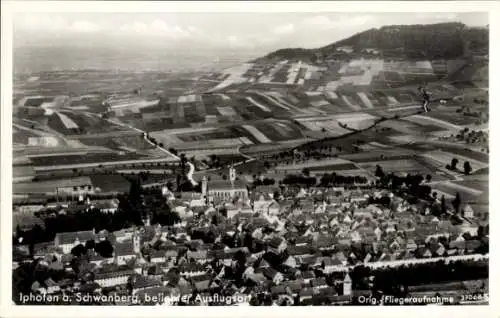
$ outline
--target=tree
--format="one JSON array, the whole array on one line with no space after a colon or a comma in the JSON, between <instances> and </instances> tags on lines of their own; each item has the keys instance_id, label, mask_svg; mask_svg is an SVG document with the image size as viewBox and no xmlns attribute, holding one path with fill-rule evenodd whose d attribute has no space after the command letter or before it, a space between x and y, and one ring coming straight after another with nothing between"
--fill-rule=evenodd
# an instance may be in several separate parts
<instances>
[{"instance_id":1,"label":"tree","mask_svg":"<svg viewBox=\"0 0 500 318\"><path fill-rule=\"evenodd\" d=\"M454 158L451 161L451 170L456 170L456 167L459 162L458 159Z\"/></svg>"},{"instance_id":2,"label":"tree","mask_svg":"<svg viewBox=\"0 0 500 318\"><path fill-rule=\"evenodd\" d=\"M302 171L303 175L307 177L311 176L310 175L310 169L308 168L304 168Z\"/></svg>"},{"instance_id":3,"label":"tree","mask_svg":"<svg viewBox=\"0 0 500 318\"><path fill-rule=\"evenodd\" d=\"M431 182L432 178L433 177L429 174L426 175L426 180L427 182Z\"/></svg>"},{"instance_id":4,"label":"tree","mask_svg":"<svg viewBox=\"0 0 500 318\"><path fill-rule=\"evenodd\" d=\"M107 258L112 257L113 253L114 250L112 245L109 240L105 240L100 242L95 245L95 251L100 255L103 257Z\"/></svg>"},{"instance_id":5,"label":"tree","mask_svg":"<svg viewBox=\"0 0 500 318\"><path fill-rule=\"evenodd\" d=\"M375 176L381 178L385 175L380 165L376 165L376 167Z\"/></svg>"},{"instance_id":6,"label":"tree","mask_svg":"<svg viewBox=\"0 0 500 318\"><path fill-rule=\"evenodd\" d=\"M77 257L78 257L85 254L86 252L86 250L84 246L85 245L79 244L78 245L72 248L71 250L71 254Z\"/></svg>"},{"instance_id":7,"label":"tree","mask_svg":"<svg viewBox=\"0 0 500 318\"><path fill-rule=\"evenodd\" d=\"M472 170L471 165L469 162L470 161L465 161L463 167L465 175L469 175L470 174Z\"/></svg>"},{"instance_id":8,"label":"tree","mask_svg":"<svg viewBox=\"0 0 500 318\"><path fill-rule=\"evenodd\" d=\"M441 214L446 214L446 204L445 197L443 194L441 197Z\"/></svg>"},{"instance_id":9,"label":"tree","mask_svg":"<svg viewBox=\"0 0 500 318\"><path fill-rule=\"evenodd\" d=\"M88 240L85 244L85 248L86 250L93 249L95 248L95 244L96 245L94 240Z\"/></svg>"},{"instance_id":10,"label":"tree","mask_svg":"<svg viewBox=\"0 0 500 318\"><path fill-rule=\"evenodd\" d=\"M459 193L457 192L455 197L453 201L452 200L452 204L455 210L455 213L458 214L460 210L459 211L461 204L461 198Z\"/></svg>"},{"instance_id":11,"label":"tree","mask_svg":"<svg viewBox=\"0 0 500 318\"><path fill-rule=\"evenodd\" d=\"M134 205L136 205L140 203L141 193L142 195L142 190L139 179L135 179L131 181L131 183L129 191L129 198L130 202Z\"/></svg>"}]
</instances>

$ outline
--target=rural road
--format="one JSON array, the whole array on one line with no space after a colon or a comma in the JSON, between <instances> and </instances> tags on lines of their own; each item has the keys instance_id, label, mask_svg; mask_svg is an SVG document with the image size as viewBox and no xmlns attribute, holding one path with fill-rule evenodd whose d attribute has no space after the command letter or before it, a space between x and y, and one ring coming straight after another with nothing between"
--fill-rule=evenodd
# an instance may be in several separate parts
<instances>
[{"instance_id":1,"label":"rural road","mask_svg":"<svg viewBox=\"0 0 500 318\"><path fill-rule=\"evenodd\" d=\"M106 119L108 122L137 131L142 133L144 137L143 137L145 141L146 141L153 146L159 149L170 156L175 158L180 161L180 157L177 156L172 153L166 149L155 144L150 140L146 137L146 132L142 130L127 124L118 121L114 121L109 119ZM189 165L189 170L186 176L193 186L196 186L198 183L193 179L193 175L195 170L195 168L193 164L189 162L186 163Z\"/></svg>"}]
</instances>

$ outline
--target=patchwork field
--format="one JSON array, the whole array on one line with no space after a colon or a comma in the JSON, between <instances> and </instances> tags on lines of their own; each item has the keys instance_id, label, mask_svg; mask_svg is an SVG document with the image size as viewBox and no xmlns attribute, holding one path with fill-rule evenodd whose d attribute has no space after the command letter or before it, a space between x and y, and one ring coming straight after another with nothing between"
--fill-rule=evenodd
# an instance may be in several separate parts
<instances>
[{"instance_id":1,"label":"patchwork field","mask_svg":"<svg viewBox=\"0 0 500 318\"><path fill-rule=\"evenodd\" d=\"M311 169L318 167L320 168L325 167L329 167L329 168L337 166L339 170L343 170L360 169L348 160L337 158L333 158L331 159L318 161L310 160L306 162L296 163L297 164L280 165L276 167L276 170L300 170L306 168Z\"/></svg>"},{"instance_id":2,"label":"patchwork field","mask_svg":"<svg viewBox=\"0 0 500 318\"><path fill-rule=\"evenodd\" d=\"M441 125L455 129L461 129L460 125L461 126L470 125L475 123L479 119L471 116L467 116L463 114L450 111L446 112L442 111L432 111L420 117L424 120L432 121L436 124Z\"/></svg>"},{"instance_id":3,"label":"patchwork field","mask_svg":"<svg viewBox=\"0 0 500 318\"><path fill-rule=\"evenodd\" d=\"M365 129L374 124L374 123L378 118L369 114L365 113L358 113L354 114L339 114L332 117L341 123L346 125L346 127L354 129L359 130Z\"/></svg>"},{"instance_id":4,"label":"patchwork field","mask_svg":"<svg viewBox=\"0 0 500 318\"><path fill-rule=\"evenodd\" d=\"M322 166L312 166L312 167L308 169L312 172L317 172L336 171L359 170L359 168L355 165L351 163L346 163L344 164L338 164Z\"/></svg>"},{"instance_id":5,"label":"patchwork field","mask_svg":"<svg viewBox=\"0 0 500 318\"><path fill-rule=\"evenodd\" d=\"M28 144L30 138L35 138L40 137L40 136L31 132L27 130L17 129L13 128L13 133L12 140L14 144L21 144L25 145Z\"/></svg>"},{"instance_id":6,"label":"patchwork field","mask_svg":"<svg viewBox=\"0 0 500 318\"><path fill-rule=\"evenodd\" d=\"M461 129L461 127L457 125L451 123L447 121L426 115L416 115L412 116L406 117L406 121L413 122L423 126L430 125L440 126L444 129L448 130L457 131Z\"/></svg>"},{"instance_id":7,"label":"patchwork field","mask_svg":"<svg viewBox=\"0 0 500 318\"><path fill-rule=\"evenodd\" d=\"M90 163L99 162L104 162L121 161L141 159L146 159L146 157L137 154L133 154L129 153L121 155L115 153L111 153L87 154L84 153L79 155L67 155L39 157L31 157L30 159L35 166L48 166L69 165Z\"/></svg>"},{"instance_id":8,"label":"patchwork field","mask_svg":"<svg viewBox=\"0 0 500 318\"><path fill-rule=\"evenodd\" d=\"M90 176L92 183L96 189L96 192L125 192L129 191L130 187L130 182L123 177L119 175L101 175L95 174Z\"/></svg>"},{"instance_id":9,"label":"patchwork field","mask_svg":"<svg viewBox=\"0 0 500 318\"><path fill-rule=\"evenodd\" d=\"M488 164L465 156L457 153L451 153L446 151L438 150L428 152L421 155L422 156L433 160L440 163L442 166L442 168L451 163L452 159L455 158L459 160L457 168L462 169L463 164L465 161L469 161L472 167L473 171L476 170L488 167Z\"/></svg>"},{"instance_id":10,"label":"patchwork field","mask_svg":"<svg viewBox=\"0 0 500 318\"><path fill-rule=\"evenodd\" d=\"M440 183L432 186L433 190L437 190L437 191L441 192L451 199L455 197L456 193L460 194L461 201L464 203L469 202L475 202L482 196L482 192L477 192L464 188L455 186L450 181L445 183Z\"/></svg>"},{"instance_id":11,"label":"patchwork field","mask_svg":"<svg viewBox=\"0 0 500 318\"><path fill-rule=\"evenodd\" d=\"M314 135L307 133L307 135L312 137L316 136L319 138L323 138L327 136L335 137L344 135L351 132L351 131L347 129L340 126L340 122L334 119L320 119L308 118L302 119L297 119L297 121L308 130L315 132L319 132L323 134L319 135Z\"/></svg>"},{"instance_id":12,"label":"patchwork field","mask_svg":"<svg viewBox=\"0 0 500 318\"><path fill-rule=\"evenodd\" d=\"M427 167L415 160L411 159L401 159L397 160L393 160L373 161L369 163L359 163L360 167L361 167L369 171L375 171L377 165L381 166L382 170L386 172L393 172L393 173L405 176L409 173L411 174L415 174L417 173L423 175L424 177L428 174L432 176L432 181L446 180L447 178L439 174L434 170Z\"/></svg>"},{"instance_id":13,"label":"patchwork field","mask_svg":"<svg viewBox=\"0 0 500 318\"><path fill-rule=\"evenodd\" d=\"M268 123L258 123L254 125L256 129L261 132L271 140L276 142L285 141L302 138L303 136L299 128L295 125L289 122L270 122Z\"/></svg>"}]
</instances>

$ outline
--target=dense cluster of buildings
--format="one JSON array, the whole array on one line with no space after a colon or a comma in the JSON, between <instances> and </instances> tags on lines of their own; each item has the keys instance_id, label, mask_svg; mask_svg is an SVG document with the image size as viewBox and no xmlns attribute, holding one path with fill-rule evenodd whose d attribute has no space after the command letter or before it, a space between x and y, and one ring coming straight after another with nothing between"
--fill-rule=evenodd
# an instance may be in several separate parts
<instances>
[{"instance_id":1,"label":"dense cluster of buildings","mask_svg":"<svg viewBox=\"0 0 500 318\"><path fill-rule=\"evenodd\" d=\"M43 281L34 281L31 287L33 293L58 295L84 292L101 295L119 295L129 297L125 304L146 303L154 296L162 295L167 297L157 297L155 302L164 305L180 304L179 296L203 295L198 304L212 304L214 295L224 295L234 300L231 304L264 304L268 302L279 305L306 304L350 304L354 293L350 271L353 266L362 264L373 267L451 257L458 258L476 254L482 243L477 237L479 226L487 226L469 205L465 207L466 214L460 224L455 224L448 219L437 217L417 205L412 205L387 190L352 190L337 188L282 189L271 186L259 186L250 192L244 184L236 179L232 169L229 180L209 182L203 177L201 193L182 193L180 197L164 187L162 197L179 215L181 221L172 226L153 225L148 218L144 220L144 226L128 228L113 232L107 230L58 233L52 243L35 244L33 254L39 265L66 272L58 281L50 277ZM87 249L88 262L78 267L79 273L75 274L74 260L83 261L72 254L76 245L93 246L107 240L113 247L113 253L104 258L92 248ZM390 197L390 206L371 203L373 198ZM23 258L14 258L15 267L23 262Z\"/></svg>"}]
</instances>

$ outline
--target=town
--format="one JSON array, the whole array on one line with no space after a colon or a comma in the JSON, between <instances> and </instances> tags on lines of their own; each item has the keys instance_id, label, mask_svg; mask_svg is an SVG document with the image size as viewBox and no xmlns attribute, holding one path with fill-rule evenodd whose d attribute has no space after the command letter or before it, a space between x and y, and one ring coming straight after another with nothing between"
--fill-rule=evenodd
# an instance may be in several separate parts
<instances>
[{"instance_id":1,"label":"town","mask_svg":"<svg viewBox=\"0 0 500 318\"><path fill-rule=\"evenodd\" d=\"M488 27L474 28L458 23L442 23L425 25L389 26L369 30L317 50L285 49L225 70L178 74L158 71L56 70L15 76L13 103L13 301L19 305L172 305L227 306L386 305L413 305L404 299L421 299L423 304L488 304L489 268L489 174ZM422 106L422 84L429 93L430 110ZM416 37L416 48L401 50ZM417 51L421 43L440 43Z\"/></svg>"}]
</instances>

